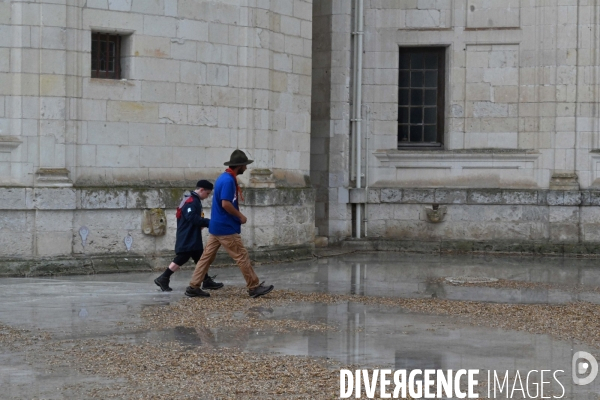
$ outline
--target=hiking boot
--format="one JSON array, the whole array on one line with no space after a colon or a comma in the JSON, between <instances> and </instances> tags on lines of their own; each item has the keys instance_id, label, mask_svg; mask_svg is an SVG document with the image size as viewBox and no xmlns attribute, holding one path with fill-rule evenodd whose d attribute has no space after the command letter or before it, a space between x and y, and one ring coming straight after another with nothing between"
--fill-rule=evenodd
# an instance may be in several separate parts
<instances>
[{"instance_id":1,"label":"hiking boot","mask_svg":"<svg viewBox=\"0 0 600 400\"><path fill-rule=\"evenodd\" d=\"M265 295L272 291L274 287L273 285L265 286L263 281L260 285L252 289L248 290L249 296L255 298Z\"/></svg>"},{"instance_id":2,"label":"hiking boot","mask_svg":"<svg viewBox=\"0 0 600 400\"><path fill-rule=\"evenodd\" d=\"M169 286L170 279L165 277L162 275L157 278L154 281L155 284L160 287L163 292L165 291L169 292L172 291L172 287L171 289Z\"/></svg>"},{"instance_id":3,"label":"hiking boot","mask_svg":"<svg viewBox=\"0 0 600 400\"><path fill-rule=\"evenodd\" d=\"M216 282L212 279L216 277L216 275L212 277L211 277L207 274L204 279L202 283L202 289L207 290L217 290L223 287L224 285L223 283L217 282Z\"/></svg>"},{"instance_id":4,"label":"hiking boot","mask_svg":"<svg viewBox=\"0 0 600 400\"><path fill-rule=\"evenodd\" d=\"M204 291L200 288L194 288L190 286L188 286L185 291L185 295L189 297L210 297L210 295L208 292Z\"/></svg>"}]
</instances>

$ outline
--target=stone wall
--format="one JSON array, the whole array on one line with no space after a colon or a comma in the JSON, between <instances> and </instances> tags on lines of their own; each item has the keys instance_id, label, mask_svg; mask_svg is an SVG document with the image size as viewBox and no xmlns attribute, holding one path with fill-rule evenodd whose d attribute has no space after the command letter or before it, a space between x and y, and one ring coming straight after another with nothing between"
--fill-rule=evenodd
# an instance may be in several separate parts
<instances>
[{"instance_id":1,"label":"stone wall","mask_svg":"<svg viewBox=\"0 0 600 400\"><path fill-rule=\"evenodd\" d=\"M545 190L475 189L458 189L380 188L368 190L367 237L372 240L383 239L393 239L403 242L404 250L415 250L442 251L442 246L449 251L488 251L559 254L564 253L600 254L600 192L593 190L561 191ZM432 221L427 215L427 209L431 209L434 204L439 205L444 214L440 222Z\"/></svg>"},{"instance_id":2,"label":"stone wall","mask_svg":"<svg viewBox=\"0 0 600 400\"><path fill-rule=\"evenodd\" d=\"M473 239L492 242L500 240L591 243L600 241L595 232L594 204L560 205L545 204L471 203L449 204L445 222L435 226L425 220L424 208L441 200L428 197L415 201L395 200L389 204L382 196L389 190L396 194L417 189L429 194L450 188L464 194L481 189L494 189L500 192L524 189L546 194L550 190L571 190L592 193L600 184L598 167L600 82L599 78L600 6L598 2L548 1L423 0L406 1L364 0L364 26L362 142L364 184L381 194L382 198L371 204L366 192L354 190L353 171L340 188L330 184L330 202L337 201L338 211L345 205L368 208L368 222L362 222L370 237L443 240ZM441 148L432 149L398 148L398 96L400 47L432 47L443 48L445 56L444 129ZM353 36L344 28L351 27L356 13L351 3L331 2L331 27L314 25L315 32L337 38L336 32L346 32L346 39ZM341 157L345 169L353 169L351 138L346 137L340 143L330 141L329 157ZM341 108L352 103L351 65L350 73L332 73L331 82L349 82L335 92ZM353 225L350 212L328 215L328 221L338 220L329 230L329 237L350 236L341 219ZM331 56L342 65L353 56L350 41L332 40ZM330 164L328 171L330 179L338 176L337 165ZM331 117L330 137L334 137L335 118ZM351 132L351 126L345 126L342 131Z\"/></svg>"},{"instance_id":3,"label":"stone wall","mask_svg":"<svg viewBox=\"0 0 600 400\"><path fill-rule=\"evenodd\" d=\"M402 186L414 186L416 174L425 186L492 187L499 181L503 187L549 188L553 174L562 173L576 174L582 189L597 185L596 156L591 150L598 148L598 89L597 69L600 64L597 54L598 40L598 6L595 2L577 3L459 0L396 2L378 0L366 2L365 69L365 100L371 108L371 145L374 150L387 151L397 148L397 81L400 46L440 46L446 49L446 99L444 150L497 149L535 150L540 156L528 166L494 164L492 157L478 165L476 170L469 170L469 156L456 156L441 169L434 166L437 155L401 158L382 161L372 154L369 158L371 184L395 182ZM522 174L529 175L526 183ZM525 162L516 157L515 162Z\"/></svg>"},{"instance_id":4,"label":"stone wall","mask_svg":"<svg viewBox=\"0 0 600 400\"><path fill-rule=\"evenodd\" d=\"M314 198L310 184L310 113L312 30L312 0L257 1L253 0L43 0L31 2L0 0L0 168L1 258L78 257L82 255L107 255L125 252L123 237L131 232L135 254L154 255L172 251L174 240L174 211L183 189L192 187L199 178L214 179L223 171L233 149L243 149L254 162L248 172L239 178L244 188L262 193L259 203L246 202L245 211L250 219L243 236L251 249L312 245L314 225ZM122 79L91 78L91 44L93 32L120 35ZM168 230L165 237L150 237L141 233L142 210L156 207L166 210ZM87 248L82 248L78 231L83 224L90 229ZM305 193L291 205L282 193Z\"/></svg>"},{"instance_id":5,"label":"stone wall","mask_svg":"<svg viewBox=\"0 0 600 400\"><path fill-rule=\"evenodd\" d=\"M312 2L302 0L255 3L247 0L215 1L184 0L180 1L84 0L24 2L2 0L0 4L0 53L0 131L2 151L0 183L32 185L43 182L49 170L63 170L65 179L80 185L172 184L195 181L200 174L216 176L234 148L245 149L256 160L254 168L270 168L278 178L302 185L309 173ZM91 78L91 32L117 33L122 37L122 80Z\"/></svg>"},{"instance_id":6,"label":"stone wall","mask_svg":"<svg viewBox=\"0 0 600 400\"><path fill-rule=\"evenodd\" d=\"M67 188L14 188L0 190L0 247L5 250L0 258L0 274L4 273L10 262L19 261L19 274L32 272L30 265L37 265L35 259L49 259L66 260L74 266L73 259L85 260L92 258L109 265L106 259L140 259L140 266L154 265L174 256L176 225L175 211L184 192L183 188L156 189L118 188L87 188L83 189ZM245 200L240 209L248 218L248 223L242 227L242 237L246 245L255 252L261 250L273 253L286 249L284 256L291 257L296 250L299 256L309 251L314 240L314 193L313 189L293 188L276 189L245 189ZM166 233L158 236L146 234L142 228L144 210L157 208L164 210L166 219ZM211 198L204 202L205 217L210 218ZM131 263L120 260L110 267L116 270ZM124 239L131 235L133 242L128 251ZM83 226L88 229L84 244L80 231ZM203 234L205 243L208 235L206 229Z\"/></svg>"}]
</instances>

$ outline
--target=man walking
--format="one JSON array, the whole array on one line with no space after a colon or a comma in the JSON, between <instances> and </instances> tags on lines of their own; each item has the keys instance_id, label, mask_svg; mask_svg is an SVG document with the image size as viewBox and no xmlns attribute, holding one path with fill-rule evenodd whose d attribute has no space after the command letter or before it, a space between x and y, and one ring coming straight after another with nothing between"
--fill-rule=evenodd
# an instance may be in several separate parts
<instances>
[{"instance_id":1,"label":"man walking","mask_svg":"<svg viewBox=\"0 0 600 400\"><path fill-rule=\"evenodd\" d=\"M245 278L249 296L256 298L272 291L273 285L266 286L259 282L251 264L248 253L244 246L240 235L241 231L241 225L246 223L247 219L239 210L238 199L243 199L240 187L237 182L237 176L243 174L247 167L254 160L249 160L244 152L236 149L230 156L230 161L223 164L230 167L219 176L215 183L215 188L211 211L211 221L209 227L209 236L205 250L195 268L190 284L185 293L188 297L210 297L209 293L201 289L200 285L203 281L211 264L215 258L218 250L222 245L228 253L236 262Z\"/></svg>"},{"instance_id":2,"label":"man walking","mask_svg":"<svg viewBox=\"0 0 600 400\"><path fill-rule=\"evenodd\" d=\"M154 280L155 284L160 287L162 291L173 291L169 286L170 280L170 276L191 258L197 263L203 252L203 246L201 232L204 227L209 227L210 219L204 218L201 201L209 197L213 189L213 184L206 180L201 180L197 182L196 189L183 199L177 210L177 226L175 250L176 256L166 270L159 277ZM224 284L215 282L210 276L206 275L202 283L204 289L214 290L222 288Z\"/></svg>"}]
</instances>

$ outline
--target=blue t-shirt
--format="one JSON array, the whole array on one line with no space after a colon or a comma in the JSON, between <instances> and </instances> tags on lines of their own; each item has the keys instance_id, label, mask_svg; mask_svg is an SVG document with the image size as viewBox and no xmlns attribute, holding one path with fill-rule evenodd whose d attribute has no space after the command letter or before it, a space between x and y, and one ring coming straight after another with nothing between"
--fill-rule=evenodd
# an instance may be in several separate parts
<instances>
[{"instance_id":1,"label":"blue t-shirt","mask_svg":"<svg viewBox=\"0 0 600 400\"><path fill-rule=\"evenodd\" d=\"M215 235L229 235L241 233L241 223L239 218L228 213L222 206L222 200L227 200L232 203L235 208L239 210L235 179L231 174L225 172L218 177L214 185L213 196L209 229L209 233Z\"/></svg>"}]
</instances>

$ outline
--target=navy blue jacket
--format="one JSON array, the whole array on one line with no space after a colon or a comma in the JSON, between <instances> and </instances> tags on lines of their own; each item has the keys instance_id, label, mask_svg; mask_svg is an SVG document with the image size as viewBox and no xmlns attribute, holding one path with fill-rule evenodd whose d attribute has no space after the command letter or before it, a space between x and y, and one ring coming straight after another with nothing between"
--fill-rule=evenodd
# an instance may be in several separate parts
<instances>
[{"instance_id":1,"label":"navy blue jacket","mask_svg":"<svg viewBox=\"0 0 600 400\"><path fill-rule=\"evenodd\" d=\"M177 226L175 250L176 254L198 251L203 251L203 246L201 232L202 227L209 227L210 219L203 218L202 206L200 197L196 193L192 191L190 196L185 199L177 210Z\"/></svg>"}]
</instances>

